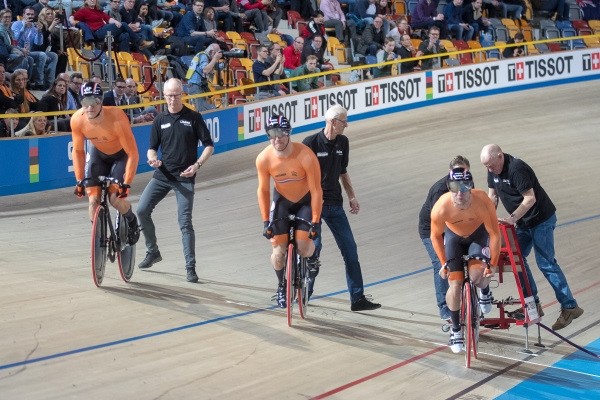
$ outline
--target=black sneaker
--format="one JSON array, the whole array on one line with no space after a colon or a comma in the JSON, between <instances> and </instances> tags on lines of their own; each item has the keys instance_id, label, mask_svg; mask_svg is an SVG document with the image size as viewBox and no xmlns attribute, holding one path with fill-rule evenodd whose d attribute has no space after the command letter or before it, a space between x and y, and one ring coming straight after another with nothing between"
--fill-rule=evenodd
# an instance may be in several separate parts
<instances>
[{"instance_id":1,"label":"black sneaker","mask_svg":"<svg viewBox=\"0 0 600 400\"><path fill-rule=\"evenodd\" d=\"M359 300L351 304L351 311L364 311L373 310L377 309L381 307L381 304L371 302L363 295Z\"/></svg>"},{"instance_id":2,"label":"black sneaker","mask_svg":"<svg viewBox=\"0 0 600 400\"><path fill-rule=\"evenodd\" d=\"M131 246L135 245L138 241L140 237L140 227L137 220L137 217L135 217L130 221L128 221L128 236L127 234L128 244Z\"/></svg>"},{"instance_id":3,"label":"black sneaker","mask_svg":"<svg viewBox=\"0 0 600 400\"><path fill-rule=\"evenodd\" d=\"M193 283L197 283L199 279L196 273L195 268L186 268L187 274L187 281Z\"/></svg>"},{"instance_id":4,"label":"black sneaker","mask_svg":"<svg viewBox=\"0 0 600 400\"><path fill-rule=\"evenodd\" d=\"M147 252L145 257L143 261L139 263L138 268L143 269L147 269L149 268L156 263L162 261L162 259L161 255L159 251L157 251L153 253Z\"/></svg>"}]
</instances>

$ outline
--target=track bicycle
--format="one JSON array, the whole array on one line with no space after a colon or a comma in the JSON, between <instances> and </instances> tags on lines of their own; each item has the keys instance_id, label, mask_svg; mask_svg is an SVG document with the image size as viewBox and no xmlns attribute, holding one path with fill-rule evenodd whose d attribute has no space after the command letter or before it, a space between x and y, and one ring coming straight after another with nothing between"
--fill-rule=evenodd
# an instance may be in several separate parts
<instances>
[{"instance_id":1,"label":"track bicycle","mask_svg":"<svg viewBox=\"0 0 600 400\"><path fill-rule=\"evenodd\" d=\"M100 202L94 214L93 220L91 244L92 268L92 274L95 285L99 287L103 280L107 259L113 263L117 259L121 277L125 282L129 282L134 271L136 246L128 244L127 240L128 236L128 225L123 215L117 211L114 226L111 218L108 198L109 194L108 189L111 183L119 184L119 181L111 177L100 176L98 179L101 189Z\"/></svg>"},{"instance_id":2,"label":"track bicycle","mask_svg":"<svg viewBox=\"0 0 600 400\"><path fill-rule=\"evenodd\" d=\"M477 287L470 279L469 274L469 262L474 260L483 263L488 274L490 267L489 261L483 257L467 255L462 257L463 261L464 274L465 276L462 285L462 292L460 310L460 324L465 342L464 346L465 354L465 366L470 369L471 361L471 357L478 358L478 348L480 321L484 318L479 303ZM442 327L443 332L448 332L451 326L447 324Z\"/></svg>"},{"instance_id":3,"label":"track bicycle","mask_svg":"<svg viewBox=\"0 0 600 400\"><path fill-rule=\"evenodd\" d=\"M292 214L287 217L278 219L273 221L272 224L278 221L284 220L289 222L288 244L285 256L284 276L286 281L286 310L288 326L292 326L293 311L294 303L297 301L299 313L302 319L305 319L309 300L308 288L309 278L309 269L306 262L306 258L298 255L295 234L298 222L303 222L310 226L311 222Z\"/></svg>"}]
</instances>

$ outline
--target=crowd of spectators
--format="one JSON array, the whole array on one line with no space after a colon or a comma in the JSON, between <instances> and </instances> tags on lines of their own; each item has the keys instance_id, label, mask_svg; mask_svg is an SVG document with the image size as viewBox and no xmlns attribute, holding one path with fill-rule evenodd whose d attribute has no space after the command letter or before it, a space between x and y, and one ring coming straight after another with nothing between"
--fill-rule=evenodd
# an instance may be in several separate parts
<instances>
[{"instance_id":1,"label":"crowd of spectators","mask_svg":"<svg viewBox=\"0 0 600 400\"><path fill-rule=\"evenodd\" d=\"M229 50L223 31L253 32L261 45L254 52L253 65L248 74L251 81L259 83L333 70L334 66L325 56L329 38L334 37L355 55L369 57L380 62L439 54L441 56L399 63L398 73L407 73L419 69L440 68L444 62L446 50L439 39L476 39L490 28L490 18L524 18L525 2L520 0L449 0L443 8L436 0L419 0L408 17L395 15L391 0L351 0L291 1L291 9L299 12L307 22L299 28L296 37L281 35L281 41L273 40L268 34L281 34L278 28L284 12L277 0L189 0L170 2L162 0L90 0L66 2L60 10L58 1L40 0L6 0L4 9L0 10L0 113L14 110L18 113L70 111L80 107L78 90L84 79L80 73L66 72L69 62L67 48L80 49L83 45L105 50L106 35L113 37L113 47L121 51L142 53L152 63L164 61L172 67L175 63L182 68L171 68L175 76L186 81L186 93L191 95L209 92L213 79L224 67L223 51ZM138 84L129 75L115 80L107 92L104 104L114 106L137 104L140 98L137 92ZM318 88L324 79L311 77L283 85L264 85L257 88L256 100ZM46 131L31 129L42 120L39 116L35 121L31 118L7 119L0 126L0 136L13 136L27 127L28 134ZM540 0L532 3L535 10L554 16L558 20L568 18L568 6L564 0ZM153 107L127 109L132 123L151 122L157 110ZM69 113L46 118L46 124L62 131L70 131ZM191 99L191 103L197 111L211 110L215 105L205 97ZM370 72L375 78L392 74L392 65L373 67ZM524 49L520 46L505 50L505 57L521 56ZM510 43L523 42L522 35L511 39ZM106 85L100 77L90 77L100 83ZM185 63L183 56L192 56Z\"/></svg>"}]
</instances>

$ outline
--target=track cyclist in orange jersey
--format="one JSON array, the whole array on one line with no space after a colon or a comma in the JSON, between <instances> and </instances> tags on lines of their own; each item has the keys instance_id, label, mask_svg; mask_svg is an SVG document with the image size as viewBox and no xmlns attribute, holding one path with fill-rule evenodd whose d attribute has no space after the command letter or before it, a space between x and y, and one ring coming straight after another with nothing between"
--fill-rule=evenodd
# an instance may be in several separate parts
<instances>
[{"instance_id":1,"label":"track cyclist in orange jersey","mask_svg":"<svg viewBox=\"0 0 600 400\"><path fill-rule=\"evenodd\" d=\"M271 262L278 278L277 299L279 307L286 308L285 285L284 274L285 254L288 241L289 221L285 219L291 214L312 223L298 221L296 239L299 256L310 257L315 251L313 240L320 235L320 217L322 209L323 196L320 181L320 167L315 154L305 144L292 142L290 138L291 128L289 121L283 116L274 115L267 121L266 130L270 143L257 157L256 164L258 175L258 188L257 192L259 208L264 222L263 236L270 240L273 247ZM270 197L270 183L272 177L274 184L272 203Z\"/></svg>"},{"instance_id":2,"label":"track cyclist in orange jersey","mask_svg":"<svg viewBox=\"0 0 600 400\"><path fill-rule=\"evenodd\" d=\"M139 157L137 146L128 117L122 110L116 107L107 107L102 105L103 91L98 83L88 82L81 87L81 101L82 107L73 115L71 122L73 145L72 155L75 174L77 182L74 192L76 196L81 198L87 193L89 200L89 215L92 220L99 203L100 190L98 177L103 176L115 178L120 184L111 185L109 201L125 218L128 224L128 242L131 246L138 241L140 233L137 220L130 203L126 200L137 169ZM85 139L89 141L86 161Z\"/></svg>"},{"instance_id":3,"label":"track cyclist in orange jersey","mask_svg":"<svg viewBox=\"0 0 600 400\"><path fill-rule=\"evenodd\" d=\"M473 179L468 169L459 167L450 169L448 183L449 193L442 195L434 205L431 212L431 241L442 266L440 273L443 279L449 278L449 289L446 295L447 305L451 314L452 328L450 334L450 348L455 353L462 351L464 340L459 315L462 285L464 279L463 256L474 256L486 258L491 265L497 266L500 250L501 240L495 207L484 191L473 188ZM485 314L490 313L493 299L489 286L493 271L484 269L483 265L472 259L469 263L469 273L471 281L480 289L479 302L482 312Z\"/></svg>"}]
</instances>

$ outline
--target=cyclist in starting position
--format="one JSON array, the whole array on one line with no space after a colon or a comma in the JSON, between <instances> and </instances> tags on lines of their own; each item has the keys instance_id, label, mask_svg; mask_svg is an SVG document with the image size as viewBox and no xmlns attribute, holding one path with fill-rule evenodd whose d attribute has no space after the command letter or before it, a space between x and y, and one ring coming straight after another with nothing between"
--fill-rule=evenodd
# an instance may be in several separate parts
<instances>
[{"instance_id":1,"label":"cyclist in starting position","mask_svg":"<svg viewBox=\"0 0 600 400\"><path fill-rule=\"evenodd\" d=\"M264 223L263 236L271 240L273 250L271 261L278 278L277 299L279 307L286 308L284 270L285 256L288 240L289 222L285 218L291 214L308 221L312 221L310 225L298 220L296 238L298 254L303 257L309 257L314 253L315 247L313 241L320 235L320 219L323 197L320 181L320 167L315 154L304 144L292 142L290 138L291 128L289 121L283 116L274 115L267 121L266 130L271 144L259 154L256 160L256 166L258 174L258 188L257 193L259 206ZM272 204L270 197L270 181L273 177L274 184Z\"/></svg>"},{"instance_id":2,"label":"cyclist in starting position","mask_svg":"<svg viewBox=\"0 0 600 400\"><path fill-rule=\"evenodd\" d=\"M449 279L449 288L446 295L446 302L451 314L452 328L450 334L450 347L455 354L462 350L464 342L459 313L461 300L462 284L464 279L463 256L476 256L485 258L490 261L490 265L497 265L500 251L501 240L495 207L484 191L473 188L473 178L467 168L459 167L450 170L448 181L449 192L442 195L431 210L431 241L438 257L443 266L440 271L440 277ZM493 300L489 285L493 273L486 273L482 264L472 268L472 260L469 265L469 275L472 282L480 289L479 302L483 314L490 313Z\"/></svg>"},{"instance_id":3,"label":"cyclist in starting position","mask_svg":"<svg viewBox=\"0 0 600 400\"><path fill-rule=\"evenodd\" d=\"M122 110L116 107L102 107L103 91L98 83L88 82L81 87L82 107L72 116L71 123L73 144L72 159L77 182L74 193L77 197L82 198L86 192L89 199L89 215L92 220L100 201L100 182L96 179L101 176L107 176L117 179L121 184L111 184L109 202L126 218L128 225L128 242L131 246L139 240L139 229L137 219L132 210L131 204L126 200L137 169L139 157L137 146L128 117ZM85 140L90 142L88 149L88 156L86 161Z\"/></svg>"}]
</instances>

